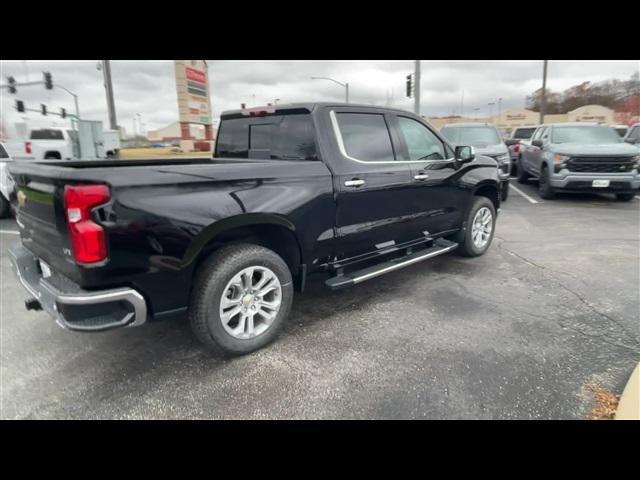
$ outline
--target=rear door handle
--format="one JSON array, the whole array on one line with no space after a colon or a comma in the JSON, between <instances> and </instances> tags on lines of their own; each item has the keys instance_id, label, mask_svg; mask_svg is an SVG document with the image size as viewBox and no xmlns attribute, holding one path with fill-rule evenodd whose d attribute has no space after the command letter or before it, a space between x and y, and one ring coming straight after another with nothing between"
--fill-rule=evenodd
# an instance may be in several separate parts
<instances>
[{"instance_id":1,"label":"rear door handle","mask_svg":"<svg viewBox=\"0 0 640 480\"><path fill-rule=\"evenodd\" d=\"M414 179L419 180L426 180L429 176L426 174L418 174L414 176Z\"/></svg>"},{"instance_id":2,"label":"rear door handle","mask_svg":"<svg viewBox=\"0 0 640 480\"><path fill-rule=\"evenodd\" d=\"M359 179L353 179L351 180L345 181L345 186L350 187L357 187L361 186L365 184L365 180Z\"/></svg>"}]
</instances>

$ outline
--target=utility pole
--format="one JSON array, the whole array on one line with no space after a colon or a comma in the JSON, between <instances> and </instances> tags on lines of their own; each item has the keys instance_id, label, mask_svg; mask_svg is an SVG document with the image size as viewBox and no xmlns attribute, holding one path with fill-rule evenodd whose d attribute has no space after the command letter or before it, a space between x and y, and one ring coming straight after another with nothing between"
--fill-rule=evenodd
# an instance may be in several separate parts
<instances>
[{"instance_id":1,"label":"utility pole","mask_svg":"<svg viewBox=\"0 0 640 480\"><path fill-rule=\"evenodd\" d=\"M460 115L461 117L464 116L464 88L462 91L461 100Z\"/></svg>"},{"instance_id":2,"label":"utility pole","mask_svg":"<svg viewBox=\"0 0 640 480\"><path fill-rule=\"evenodd\" d=\"M502 98L498 98L498 126L501 122L501 106Z\"/></svg>"},{"instance_id":3,"label":"utility pole","mask_svg":"<svg viewBox=\"0 0 640 480\"><path fill-rule=\"evenodd\" d=\"M544 118L546 105L546 89L547 67L547 60L544 60L543 67L543 81L541 97L540 106L540 114L539 123L541 126L544 122Z\"/></svg>"},{"instance_id":4,"label":"utility pole","mask_svg":"<svg viewBox=\"0 0 640 480\"><path fill-rule=\"evenodd\" d=\"M421 79L420 60L415 60L414 84L414 112L418 115L420 115L420 83Z\"/></svg>"},{"instance_id":5,"label":"utility pole","mask_svg":"<svg viewBox=\"0 0 640 480\"><path fill-rule=\"evenodd\" d=\"M111 76L110 68L110 64L109 60L102 60L102 67L107 98L107 103L109 115L110 129L113 130L117 130L117 124L115 107L113 90Z\"/></svg>"}]
</instances>

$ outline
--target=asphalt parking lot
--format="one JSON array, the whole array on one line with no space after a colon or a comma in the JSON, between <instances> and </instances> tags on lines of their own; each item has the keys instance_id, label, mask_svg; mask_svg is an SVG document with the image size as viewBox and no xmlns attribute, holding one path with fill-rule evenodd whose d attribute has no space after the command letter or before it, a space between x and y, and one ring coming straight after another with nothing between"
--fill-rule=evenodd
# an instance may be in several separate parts
<instances>
[{"instance_id":1,"label":"asphalt parking lot","mask_svg":"<svg viewBox=\"0 0 640 480\"><path fill-rule=\"evenodd\" d=\"M592 384L619 395L640 357L640 198L620 203L611 197L592 195L561 195L554 201L540 200L533 182L525 186L513 183L517 187L503 206L492 247L486 255L472 260L448 254L339 292L326 291L320 282L311 282L308 291L296 298L288 326L276 342L263 350L241 358L223 359L206 352L191 335L187 322L167 322L96 334L83 334L61 330L45 313L24 311L25 293L12 274L6 248L18 241L13 220L0 220L1 324L1 418L36 419L256 419L574 419L587 418L594 403L587 387Z\"/></svg>"}]
</instances>

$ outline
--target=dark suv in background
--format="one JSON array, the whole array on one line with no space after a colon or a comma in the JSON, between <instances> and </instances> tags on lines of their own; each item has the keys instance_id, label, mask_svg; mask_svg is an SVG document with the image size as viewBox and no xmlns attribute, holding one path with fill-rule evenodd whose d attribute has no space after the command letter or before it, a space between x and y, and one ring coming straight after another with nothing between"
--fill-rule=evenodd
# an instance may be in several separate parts
<instances>
[{"instance_id":1,"label":"dark suv in background","mask_svg":"<svg viewBox=\"0 0 640 480\"><path fill-rule=\"evenodd\" d=\"M542 125L536 129L529 144L522 149L518 167L518 182L525 183L530 176L539 177L539 195L545 199L552 199L557 191L578 192L615 193L618 200L631 201L640 188L640 176L639 171L640 153L637 148L624 142L612 127L593 123L563 123Z\"/></svg>"},{"instance_id":2,"label":"dark suv in background","mask_svg":"<svg viewBox=\"0 0 640 480\"><path fill-rule=\"evenodd\" d=\"M509 179L511 168L511 161L509 151L506 145L495 126L487 123L458 123L444 125L440 130L441 134L454 145L469 145L473 146L476 154L486 156L491 158L497 162L499 178L501 182L501 200L505 201L508 195Z\"/></svg>"}]
</instances>

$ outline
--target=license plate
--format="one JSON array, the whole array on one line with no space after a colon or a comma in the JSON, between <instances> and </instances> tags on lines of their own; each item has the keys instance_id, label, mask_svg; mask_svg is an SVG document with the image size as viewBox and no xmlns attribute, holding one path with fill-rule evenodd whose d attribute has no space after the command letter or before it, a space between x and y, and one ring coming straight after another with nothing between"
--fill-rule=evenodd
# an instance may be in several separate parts
<instances>
[{"instance_id":1,"label":"license plate","mask_svg":"<svg viewBox=\"0 0 640 480\"><path fill-rule=\"evenodd\" d=\"M592 182L592 186L595 187L609 187L610 183L610 180L593 180Z\"/></svg>"},{"instance_id":2,"label":"license plate","mask_svg":"<svg viewBox=\"0 0 640 480\"><path fill-rule=\"evenodd\" d=\"M51 271L49 266L41 260L40 259L39 263L41 271L43 275L43 278L49 278L51 275Z\"/></svg>"}]
</instances>

